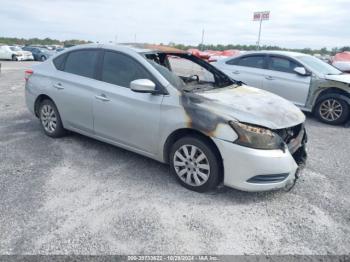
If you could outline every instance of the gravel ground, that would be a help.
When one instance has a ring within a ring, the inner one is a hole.
[[[200,194],[189,191],[180,186],[170,174],[167,166],[133,153],[75,134],[59,139],[53,139],[44,135],[37,119],[28,112],[24,103],[24,89],[23,70],[33,62],[2,62],[2,71],[0,75],[0,254],[209,254],[350,254],[350,137],[349,128],[329,126],[318,122],[309,115],[307,119],[307,127],[309,134],[309,157],[307,166],[294,189],[289,192],[281,191],[262,193],[247,193],[223,187],[212,193]]]

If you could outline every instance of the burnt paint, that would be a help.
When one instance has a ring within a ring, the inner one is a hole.
[[[317,100],[322,92],[328,90],[326,89],[335,88],[341,90],[350,94],[350,90],[348,84],[337,81],[320,78],[313,76],[311,79],[310,87],[307,101],[306,102],[306,106],[304,106],[310,110],[312,110],[316,104]]]
[[[251,101],[248,100],[246,105],[241,104],[238,110],[242,113],[252,112],[257,107],[252,105],[253,102],[261,105],[262,103],[254,98],[254,94],[259,92],[259,96],[265,106],[277,109],[270,112],[272,110],[263,110],[265,116],[268,115],[268,120],[273,120],[275,124],[270,123],[266,126],[261,126],[273,129],[278,127],[286,123],[299,124],[303,121],[304,116],[299,110],[295,108],[298,112],[293,112],[296,110],[290,110],[291,104],[286,105],[286,100],[282,105],[280,109],[276,103],[283,102],[278,99],[269,93],[266,97],[262,95],[263,91],[259,91],[254,89],[243,86],[241,82],[237,82],[207,62],[190,54],[185,53],[163,52],[155,54],[144,54],[148,57],[171,70],[167,56],[177,56],[191,61],[201,66],[214,75],[214,84],[215,90],[211,89],[212,96],[209,97],[202,94],[207,92],[187,92],[184,90],[180,90],[180,101],[184,109],[187,119],[187,127],[192,128],[205,134],[212,137],[216,137],[216,132],[220,124],[227,124],[229,120],[236,120],[230,115],[225,115],[223,109],[227,109],[231,105],[224,105],[220,100],[215,98],[216,91],[218,96],[224,88],[227,95],[226,100],[232,98],[233,102],[241,97],[244,101],[247,97],[252,97]],[[280,117],[280,122],[274,120]],[[241,91],[235,92],[236,87]],[[256,125],[260,126],[259,121]]]
[[[217,127],[220,123],[227,123],[227,120],[217,114],[200,105],[211,103],[211,99],[205,98],[194,93],[182,93],[181,98],[181,103],[187,115],[188,119],[188,128],[192,128],[205,134],[209,136],[215,136],[215,131]]]

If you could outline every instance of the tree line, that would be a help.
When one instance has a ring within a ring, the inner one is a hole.
[[[236,44],[238,45],[230,44],[226,45],[218,44],[212,45],[214,44],[185,45],[181,44],[169,43],[169,45],[182,50],[187,50],[191,48],[195,48],[201,50],[215,50],[220,51],[233,49],[242,50],[248,51],[257,50],[257,45],[244,45]],[[286,48],[275,46],[264,45],[259,48],[262,50],[274,50],[293,51],[308,54],[334,55],[339,52],[350,51],[350,46],[339,47],[335,47],[331,49],[327,49],[326,47],[319,49],[303,48],[299,49],[295,48]]]
[[[46,38],[42,39],[36,38],[31,38],[27,39],[23,38],[5,37],[0,37],[0,44],[13,45],[54,45],[71,46],[81,44],[91,43],[91,41],[80,40],[74,39],[61,41],[56,39]]]
[[[0,44],[13,45],[57,45],[70,46],[89,43],[93,43],[90,41],[74,39],[61,41],[56,39],[46,38],[42,39],[38,38],[29,38],[31,39],[8,37],[0,37]],[[190,45],[178,44],[171,42],[168,45],[172,46],[179,49],[186,50],[191,48],[195,48],[201,50],[216,50],[220,51],[234,49],[249,51],[252,50],[257,50],[257,45],[251,45],[229,44],[225,45],[219,44],[206,44]],[[337,53],[345,51],[350,51],[350,46],[339,47],[335,47],[331,49],[324,47],[320,49],[314,49],[308,48],[296,49],[286,48],[275,46],[264,45],[259,48],[262,50],[277,50],[294,51],[309,54],[334,55]]]

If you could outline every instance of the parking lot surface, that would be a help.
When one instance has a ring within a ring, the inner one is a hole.
[[[248,193],[223,187],[214,192],[202,194],[192,192],[180,186],[170,174],[168,166],[122,149],[75,134],[59,139],[53,139],[45,136],[37,119],[27,111],[24,100],[24,69],[34,62],[10,62],[0,61],[2,68],[0,76],[0,254],[201,254],[350,254],[350,129],[346,127],[336,127],[323,124],[308,116],[306,125],[309,135],[308,153],[309,159],[296,186],[290,192],[282,191],[259,193]]]

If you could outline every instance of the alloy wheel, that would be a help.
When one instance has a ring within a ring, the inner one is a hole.
[[[332,122],[338,120],[341,116],[343,112],[343,108],[340,102],[335,99],[325,99],[321,104],[319,108],[319,113],[322,118],[327,121],[331,121]]]
[[[176,173],[181,180],[187,184],[191,186],[200,186],[204,184],[208,181],[210,173],[210,165],[207,156],[197,147],[193,145],[183,145],[177,150],[174,155],[173,162]]]
[[[55,132],[57,124],[57,117],[53,108],[49,105],[46,104],[42,106],[40,116],[41,121],[44,128],[48,133],[52,133]]]

